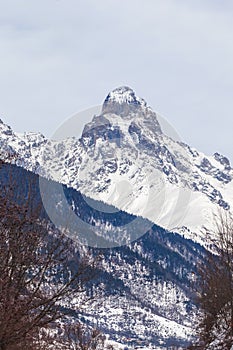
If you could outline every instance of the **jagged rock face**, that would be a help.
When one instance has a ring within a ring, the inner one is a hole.
[[[230,162],[227,158],[222,155],[218,153],[216,153],[215,152],[214,157],[220,164],[224,166],[225,170],[231,170]]]
[[[104,102],[102,109],[102,115],[105,116],[112,114],[119,116],[125,119],[131,119],[132,121],[139,116],[144,119],[144,123],[154,132],[161,133],[161,128],[157,119],[156,114],[151,108],[147,106],[147,104],[144,99],[137,97],[132,89],[127,87],[121,87],[116,89],[109,93]]]
[[[133,214],[143,216],[168,229],[180,229],[186,227],[195,231],[212,219],[212,213],[218,208],[230,209],[233,201],[233,171],[227,158],[216,152],[213,157],[208,157],[183,143],[175,141],[163,133],[156,114],[146,103],[143,99],[136,96],[133,90],[127,87],[121,87],[109,93],[104,102],[101,115],[93,117],[92,121],[85,126],[80,139],[72,138],[62,141],[47,141],[42,135],[30,134],[19,135],[15,133],[1,122],[0,127],[1,136],[0,141],[2,152],[14,154],[16,163],[30,170],[79,190],[94,199],[98,199]]]
[[[109,93],[104,102],[102,110],[102,113],[111,113],[119,115],[127,116],[130,114],[136,113],[139,111],[146,110],[147,106],[146,102],[142,99],[137,97],[132,89],[128,87],[121,87],[116,89]]]

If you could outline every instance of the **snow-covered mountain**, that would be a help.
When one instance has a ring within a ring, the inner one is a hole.
[[[174,140],[163,132],[163,127],[159,124],[158,116],[147,104],[143,99],[137,97],[132,89],[125,87],[121,87],[110,92],[104,101],[101,114],[93,117],[92,121],[85,126],[81,138],[69,138],[62,141],[47,140],[41,134],[29,133],[22,134],[14,133],[11,128],[0,122],[0,137],[1,157],[9,159],[19,165],[27,169],[51,179],[67,185],[94,199],[101,200],[129,213],[141,216],[167,229],[183,233],[195,240],[200,241],[202,227],[212,228],[213,214],[217,212],[219,208],[230,209],[233,202],[233,171],[227,158],[217,153],[212,156],[207,156],[184,143]]]

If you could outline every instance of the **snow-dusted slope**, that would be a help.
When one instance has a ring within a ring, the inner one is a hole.
[[[132,89],[126,87],[122,87],[110,92],[104,102],[101,115],[93,117],[92,121],[85,126],[81,139],[71,138],[61,141],[47,141],[41,134],[17,134],[4,124],[0,122],[0,142],[2,157],[10,156],[19,165],[52,179],[68,185],[95,199],[114,205],[123,210],[149,219],[157,224],[169,229],[188,233],[190,229],[193,240],[201,238],[192,236],[194,232],[199,232],[203,226],[212,228],[211,224],[214,213],[220,208],[229,209],[233,202],[233,171],[227,158],[217,153],[210,157],[203,154],[183,143],[176,141],[164,134],[158,121],[157,114],[149,107],[143,99],[137,97]]]
[[[131,349],[139,345],[150,349],[166,348],[170,345],[180,345],[188,342],[192,338],[197,309],[192,300],[193,295],[191,289],[195,280],[196,264],[203,259],[206,250],[196,243],[177,234],[170,233],[153,224],[144,236],[130,244],[110,249],[95,250],[95,255],[99,256],[98,270],[87,289],[89,303],[83,305],[83,298],[81,302],[83,309],[82,316],[94,326],[101,329],[104,334],[109,334],[111,340],[115,340]],[[102,210],[95,210],[90,207],[86,198],[77,191],[63,187],[65,196],[74,209],[77,216],[79,217],[91,227],[97,227],[99,232],[108,231],[113,237],[118,229],[124,234],[122,227],[125,223],[137,221],[130,214],[120,213],[109,215],[109,209],[107,205],[93,201],[93,208],[101,206]],[[1,187],[5,188],[14,184],[17,198],[26,198],[29,190],[32,201],[32,206],[40,207],[39,182],[37,176],[18,167],[5,165],[0,167],[1,172],[0,181]],[[54,193],[55,203],[59,204],[56,211],[59,216],[63,216],[63,208],[60,193]],[[80,310],[80,300],[75,298],[70,306],[72,316],[74,310]],[[12,174],[9,179],[7,174]],[[76,317],[81,317],[78,312]]]

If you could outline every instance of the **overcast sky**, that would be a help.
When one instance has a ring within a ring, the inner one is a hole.
[[[58,0],[0,0],[0,117],[16,131],[40,131],[47,136],[51,135],[63,121],[75,113],[87,108],[101,104],[109,91],[121,85],[126,85],[131,87],[174,126],[184,141],[209,155],[218,150],[233,160],[232,134],[233,124],[233,1],[219,0]]]

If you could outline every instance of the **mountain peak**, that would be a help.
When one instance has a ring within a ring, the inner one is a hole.
[[[125,86],[121,86],[111,91],[107,96],[104,102],[103,107],[103,112],[108,112],[112,113],[121,114],[123,110],[129,114],[129,112],[134,112],[139,109],[143,109],[144,110],[148,108],[146,103],[144,99],[137,97],[133,89],[129,87]]]
[[[134,90],[129,87],[125,86],[124,86],[117,88],[110,92],[105,100],[105,102],[113,102],[121,104],[125,103],[128,104],[139,104],[145,106],[146,106],[146,102],[142,99],[136,96]]]

